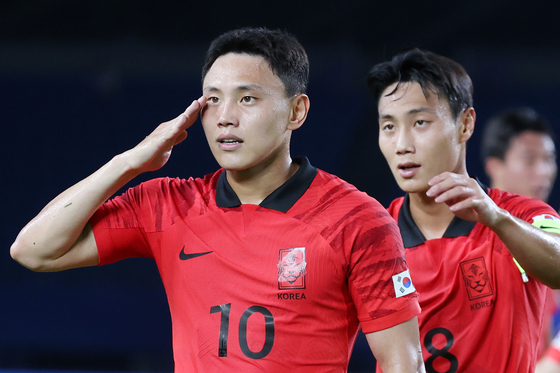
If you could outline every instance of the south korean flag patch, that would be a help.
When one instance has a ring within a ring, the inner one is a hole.
[[[396,275],[392,276],[393,283],[395,291],[396,297],[397,298],[413,293],[416,290],[412,282],[410,274],[408,269]]]

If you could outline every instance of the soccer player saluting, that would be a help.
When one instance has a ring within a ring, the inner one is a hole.
[[[391,61],[378,64],[371,69],[367,79],[368,86],[374,95],[379,117],[379,145],[398,184],[407,195],[392,202],[389,211],[397,221],[402,234],[411,275],[419,294],[422,313],[419,317],[422,347],[427,372],[530,372],[534,370],[543,313],[546,286],[560,287],[560,237],[545,231],[560,232],[559,220],[555,210],[541,201],[485,187],[466,173],[466,145],[474,130],[476,116],[472,99],[472,82],[462,66],[451,60],[426,51],[412,49],[396,55]]]
[[[127,257],[146,257],[155,259],[168,297],[172,319],[175,369],[179,372],[345,372],[360,322],[374,354],[386,372],[423,372],[416,315],[420,312],[417,297],[409,278],[402,243],[395,221],[379,203],[333,175],[314,168],[307,159],[290,157],[290,134],[304,123],[309,109],[309,97],[305,94],[309,67],[305,51],[295,38],[284,32],[261,29],[239,29],[220,36],[210,45],[203,70],[203,95],[175,119],[161,124],[137,146],[115,157],[96,172],[56,197],[21,231],[10,251],[13,257],[27,267],[41,272],[110,263]],[[166,163],[173,147],[187,138],[186,129],[194,123],[199,113],[209,146],[222,169],[201,179],[154,179],[129,189],[126,193],[105,203],[106,199],[140,173],[158,169]]]

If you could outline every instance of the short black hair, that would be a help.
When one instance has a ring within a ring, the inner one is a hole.
[[[211,44],[207,52],[205,62],[202,71],[202,81],[213,64],[220,56],[230,53],[246,54],[263,57],[268,63],[272,72],[280,78],[284,85],[288,97],[301,93],[306,93],[309,75],[309,63],[307,55],[303,47],[293,35],[281,30],[271,30],[264,28],[241,28],[224,33],[215,39]]]
[[[532,131],[547,135],[555,142],[555,135],[550,124],[546,118],[531,108],[527,107],[521,107],[502,111],[492,117],[486,124],[483,135],[481,150],[481,155],[483,160],[489,157],[496,157],[503,160],[507,151],[510,148],[512,139],[526,131]]]
[[[402,83],[417,82],[421,87],[425,96],[431,91],[441,97],[445,98],[449,104],[454,120],[465,109],[473,106],[473,86],[470,78],[463,67],[458,63],[450,59],[431,52],[415,48],[405,50],[394,56],[392,60],[375,65],[370,71],[367,77],[367,86],[373,94],[377,105],[384,90],[392,84],[397,83],[396,92]]]

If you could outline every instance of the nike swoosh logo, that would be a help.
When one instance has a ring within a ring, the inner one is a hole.
[[[179,258],[182,260],[187,260],[198,257],[208,254],[212,253],[213,251],[204,252],[196,253],[192,253],[188,254],[184,252],[184,247],[185,249],[184,245],[180,253]]]
[[[542,225],[538,228],[545,230],[543,229],[551,229],[555,230],[560,231],[560,228],[556,227]]]

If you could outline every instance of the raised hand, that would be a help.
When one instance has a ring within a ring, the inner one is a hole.
[[[194,100],[188,108],[184,112],[174,119],[159,125],[155,130],[136,146],[123,154],[124,159],[131,169],[138,174],[145,172],[158,170],[165,165],[170,157],[173,146],[177,145],[186,139],[187,135],[187,130],[196,120],[199,113],[206,103],[206,97],[202,96],[198,100]]]
[[[445,172],[432,178],[429,182],[430,187],[426,193],[428,197],[433,197],[437,203],[446,203],[452,212],[461,219],[478,222],[488,226],[493,225],[500,217],[501,210],[480,186],[476,180],[466,175],[448,172]]]

